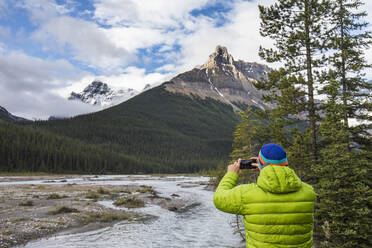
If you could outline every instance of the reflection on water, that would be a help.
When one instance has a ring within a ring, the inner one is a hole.
[[[203,190],[203,186],[191,187],[182,187],[185,186],[196,186],[195,182],[205,181],[209,178],[201,177],[160,177],[142,176],[138,177],[128,176],[106,176],[94,180],[78,179],[74,179],[73,183],[82,184],[111,184],[118,185],[135,184],[152,186],[159,192],[161,196],[169,197],[174,193],[193,202],[198,201],[200,204],[183,213],[178,213],[169,211],[158,206],[151,205],[137,211],[157,216],[157,218],[134,222],[120,222],[111,227],[83,233],[60,235],[27,243],[26,248],[35,248],[46,247],[50,248],[79,247],[79,248],[104,247],[108,248],[115,247],[125,248],[170,247],[245,247],[238,235],[233,233],[234,231],[230,224],[234,220],[234,216],[217,211],[212,202],[213,192]],[[100,203],[106,206],[112,206],[110,202],[106,201]],[[33,184],[44,182],[37,182],[33,181]],[[65,183],[72,183],[69,180]]]

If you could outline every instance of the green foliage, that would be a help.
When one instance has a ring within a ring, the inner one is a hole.
[[[342,139],[346,132],[342,128],[332,134],[338,133],[338,136],[330,146],[322,150],[322,163],[314,169],[319,178],[319,181],[316,188],[319,195],[319,202],[316,213],[319,224],[322,228],[319,232],[322,247],[371,247],[372,243],[369,235],[368,235],[371,223],[372,189],[371,191],[372,171],[371,155],[364,151],[348,151],[348,144],[338,139]]]
[[[87,216],[79,216],[80,220],[84,222],[85,223],[97,222],[101,222],[105,223],[107,222],[112,223],[110,222],[121,220],[125,220],[130,219],[130,216],[128,214],[124,213],[120,213],[102,212],[94,212],[92,213],[87,213]]]
[[[77,209],[65,206],[60,206],[62,207],[58,207],[56,210],[52,211],[49,212],[50,215],[54,215],[66,213],[75,213],[80,212]]]
[[[97,190],[97,193],[102,194],[108,194],[109,196],[110,192],[110,191],[102,187],[98,187],[100,188]]]
[[[230,106],[209,98],[203,99],[170,93],[164,90],[164,86],[159,86],[123,103],[106,110],[65,120],[41,121],[22,123],[23,127],[16,124],[0,122],[0,162],[2,166],[0,170],[5,172],[40,171],[53,173],[187,173],[215,167],[220,160],[225,159],[231,150],[233,130],[239,119]]]
[[[116,206],[123,206],[127,208],[140,208],[145,206],[145,204],[143,200],[138,198],[135,196],[126,196],[116,200],[113,204]]]
[[[34,206],[34,204],[32,200],[27,200],[27,201],[19,203],[19,206]]]
[[[99,192],[95,192],[95,191],[90,190],[86,193],[85,197],[89,199],[95,199],[95,200],[99,198],[100,197],[100,193]]]
[[[48,195],[47,199],[61,199],[67,197],[64,195],[60,195],[56,193],[51,193],[53,194]]]
[[[0,121],[0,163],[1,165],[0,170],[4,172],[25,172],[23,171],[32,172],[65,173],[102,173],[106,172],[119,173],[129,173],[135,168],[150,167],[144,162],[139,163],[138,159],[129,157],[119,153],[106,150],[97,145],[90,145],[74,139],[58,136],[46,131],[25,126],[25,127],[10,123]]]
[[[154,195],[156,194],[156,192],[153,188],[153,187],[145,185],[141,185],[141,187],[140,188],[136,190],[136,192],[143,193],[150,193]]]
[[[275,112],[280,126],[282,120],[281,116],[285,118],[289,116],[306,118],[308,123],[309,133],[309,141],[311,145],[312,161],[318,160],[318,145],[317,122],[319,118],[318,113],[318,108],[315,103],[314,96],[316,94],[315,83],[318,82],[320,67],[324,65],[323,57],[321,56],[323,48],[323,37],[327,37],[323,27],[324,25],[322,18],[328,12],[329,2],[326,0],[321,1],[305,0],[301,1],[279,1],[269,7],[259,6],[261,22],[260,32],[262,36],[272,38],[275,42],[275,49],[271,49],[260,48],[260,56],[268,62],[283,62],[283,67],[277,70],[272,70],[268,75],[267,80],[258,83],[257,86],[270,92],[264,99],[277,104]]]

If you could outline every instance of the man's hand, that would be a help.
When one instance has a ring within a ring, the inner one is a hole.
[[[257,163],[252,163],[252,166],[255,166],[258,170],[259,168],[258,159],[260,158],[257,157],[252,157],[249,159],[257,161]]]
[[[234,172],[238,174],[239,175],[241,174],[240,165],[241,159],[237,159],[239,160],[237,161],[233,164],[229,165],[227,169],[227,172]]]

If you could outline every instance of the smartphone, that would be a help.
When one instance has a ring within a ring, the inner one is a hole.
[[[241,160],[240,165],[240,169],[254,169],[258,168],[256,166],[252,166],[252,163],[257,163],[257,160],[253,159],[249,159],[245,160]]]

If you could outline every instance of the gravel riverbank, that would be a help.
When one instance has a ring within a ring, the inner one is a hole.
[[[49,236],[61,232],[81,232],[104,227],[120,221],[138,221],[152,217],[131,210],[132,208],[141,207],[148,204],[158,205],[170,211],[177,211],[181,212],[198,205],[198,202],[190,202],[175,194],[168,197],[159,196],[153,187],[141,185],[111,185],[106,183],[90,185],[67,183],[75,177],[41,176],[23,178],[9,177],[0,178],[0,182],[6,182],[36,180],[42,180],[46,183],[30,184],[0,184],[0,248],[5,248],[24,244],[31,240]],[[102,200],[114,203],[117,207],[108,207],[101,204]],[[86,180],[100,180],[95,177],[87,177]]]

